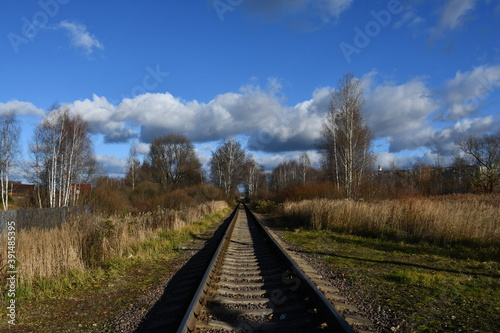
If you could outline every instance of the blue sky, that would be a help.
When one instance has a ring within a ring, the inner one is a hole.
[[[416,162],[435,164],[438,154],[442,162],[450,161],[456,139],[471,135],[481,135],[499,130],[500,86],[500,2],[492,0],[404,0],[292,0],[120,1],[42,0],[37,1],[3,1],[0,16],[0,113],[15,111],[22,124],[23,147],[26,160],[33,129],[53,103],[67,104],[91,124],[97,158],[109,174],[118,175],[124,171],[130,143],[134,140],[144,154],[153,136],[169,133],[185,134],[194,142],[201,160],[206,163],[219,141],[230,136],[236,136],[268,171],[286,158],[296,158],[303,151],[308,151],[314,162],[320,158],[315,148],[320,135],[322,120],[328,108],[330,94],[344,73],[351,71],[363,82],[367,123],[375,134],[373,149],[381,166],[409,167]]]

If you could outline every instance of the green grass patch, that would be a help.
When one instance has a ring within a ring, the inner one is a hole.
[[[416,332],[461,331],[500,332],[500,266],[497,258],[488,254],[497,252],[493,249],[469,248],[465,246],[452,246],[442,247],[425,243],[410,243],[349,235],[323,230],[288,229],[280,227],[286,240],[294,244],[301,250],[307,253],[320,255],[321,260],[335,269],[361,288],[372,300],[405,317]]]

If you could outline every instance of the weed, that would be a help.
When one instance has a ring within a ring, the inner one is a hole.
[[[119,258],[130,259],[138,255],[152,256],[163,248],[174,249],[189,237],[189,230],[195,230],[199,227],[193,222],[228,206],[224,201],[201,203],[197,208],[181,211],[163,210],[134,216],[127,214],[119,216],[105,216],[97,215],[81,216],[56,228],[45,230],[40,229],[20,230],[17,235],[17,248],[19,288],[18,293],[24,296],[38,293],[45,294],[50,290],[56,293],[68,289],[73,285],[79,285],[82,281],[91,280],[92,273],[101,278],[103,268],[108,270],[116,265],[115,259]],[[7,260],[5,253],[0,252],[0,267],[4,267]],[[0,272],[0,278],[4,277],[7,271],[3,268]],[[4,244],[5,232],[0,237],[0,243]]]
[[[497,194],[495,200],[488,196],[456,196],[429,198],[409,198],[401,200],[387,200],[368,202],[357,202],[350,200],[329,200],[325,199],[307,200],[296,202],[285,202],[282,207],[284,218],[294,226],[299,219],[305,225],[314,229],[325,229],[365,236],[413,242],[429,242],[443,246],[460,244],[468,247],[479,246],[493,251],[492,255],[500,255],[498,251],[500,244],[500,227],[498,217],[500,213],[500,208],[498,204],[500,198]]]

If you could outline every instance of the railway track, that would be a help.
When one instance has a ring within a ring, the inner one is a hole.
[[[177,332],[247,332],[262,331],[285,332],[355,332],[305,274],[244,205],[239,205],[233,214],[233,218],[220,242],[183,319]]]

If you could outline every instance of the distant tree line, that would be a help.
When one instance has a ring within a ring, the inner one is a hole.
[[[469,191],[494,192],[500,187],[500,134],[487,134],[480,137],[469,137],[456,141],[457,153],[451,166],[447,168],[416,165],[411,172],[394,170],[382,173],[374,172],[374,155],[371,150],[373,135],[365,120],[363,91],[360,83],[351,72],[344,75],[331,95],[330,105],[325,114],[318,151],[321,156],[321,164],[314,167],[307,152],[303,152],[297,160],[285,160],[268,172],[233,138],[224,139],[213,151],[205,172],[193,144],[184,134],[169,133],[153,138],[149,152],[140,162],[136,143],[131,143],[125,178],[114,179],[98,175],[99,166],[95,157],[88,123],[65,106],[51,108],[36,126],[30,148],[31,159],[25,166],[27,178],[36,187],[28,205],[39,207],[59,207],[79,204],[83,202],[106,203],[108,211],[128,210],[147,211],[160,207],[181,208],[200,201],[245,196],[255,199],[260,198],[300,198],[324,196],[342,198],[389,196],[400,193],[438,194]],[[3,209],[9,209],[9,190],[12,168],[18,165],[20,127],[13,112],[0,115],[0,184]],[[95,184],[92,199],[75,190],[74,184],[91,183]]]

